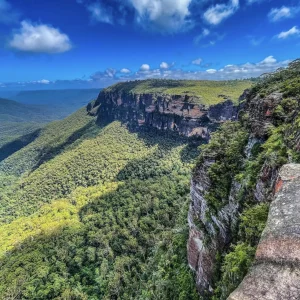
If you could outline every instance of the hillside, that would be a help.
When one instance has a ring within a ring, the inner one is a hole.
[[[244,91],[252,86],[253,82],[249,80],[216,81],[192,80],[168,80],[160,79],[156,80],[152,79],[150,80],[136,81],[119,83],[104,90],[108,92],[114,92],[130,94],[147,94],[170,95],[170,96],[177,95],[186,95],[190,97],[195,104],[211,105],[216,104],[225,99],[231,99],[233,102],[237,103],[240,97]]]
[[[33,142],[0,163],[1,175],[1,183],[0,234],[2,238],[0,245],[0,295],[33,299],[51,299],[65,297],[82,299],[117,298],[125,299],[147,297],[152,297],[175,299],[187,296],[191,299],[197,299],[192,275],[186,264],[186,244],[187,234],[186,215],[188,200],[190,170],[197,152],[197,145],[189,145],[187,138],[168,133],[157,135],[156,131],[132,132],[117,121],[100,126],[95,123],[96,118],[88,115],[86,109],[82,109],[67,119],[47,125]]]
[[[31,135],[42,127],[46,123],[51,121],[54,119],[53,112],[49,112],[46,107],[41,106],[27,105],[21,104],[15,101],[0,98],[0,161],[9,154],[23,147],[27,142],[27,140],[31,141]],[[5,145],[5,149],[1,148]]]
[[[55,120],[59,120],[64,118],[73,113],[80,108],[87,105],[87,103],[96,98],[100,90],[93,89],[88,90],[52,90],[13,92],[0,92],[0,96],[4,94],[10,97],[11,100],[0,98],[0,161],[24,146],[31,141],[45,124]]]

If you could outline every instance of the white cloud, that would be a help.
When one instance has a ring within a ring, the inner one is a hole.
[[[217,70],[215,69],[209,69],[205,71],[208,72],[206,73],[213,74],[217,72]]]
[[[143,64],[142,66],[141,64],[140,71],[144,72],[147,71],[151,70],[150,69],[150,66],[147,64]]]
[[[273,56],[270,56],[266,57],[262,62],[261,60],[260,64],[273,64],[277,62],[277,61]]]
[[[115,80],[116,78],[117,70],[112,68],[108,68],[103,72],[97,72],[91,75],[89,80],[94,81],[112,80]]]
[[[300,30],[296,27],[298,26],[295,26],[293,27],[289,30],[288,31],[284,31],[277,35],[278,38],[281,39],[285,39],[292,36],[299,36],[300,34]]]
[[[48,84],[51,82],[49,80],[43,79],[36,82],[39,83],[44,84]]]
[[[192,64],[197,65],[201,65],[202,61],[202,60],[203,59],[199,58],[194,60],[193,59]]]
[[[280,7],[282,8],[274,8],[269,12],[268,16],[271,21],[274,22],[278,21],[285,18],[289,18],[292,17],[292,13],[290,8],[285,6]]]
[[[132,72],[128,69],[126,68],[124,68],[119,71],[124,74],[128,74]]]
[[[12,38],[9,43],[10,47],[16,50],[24,52],[39,53],[60,53],[64,52],[69,51],[72,47],[69,37],[50,25],[46,25],[42,24],[38,25],[25,21],[21,22],[21,27],[18,32],[14,33]]]
[[[160,69],[169,69],[170,67],[171,66],[167,63],[166,62],[162,62],[160,65]]]
[[[252,77],[257,77],[265,73],[273,72],[279,68],[286,67],[291,62],[290,60],[278,61],[272,56],[269,56],[264,59],[256,63],[246,63],[237,65],[233,64],[229,64],[219,69],[209,69],[205,71],[187,71],[180,69],[158,69],[143,71],[132,72],[131,74],[122,74],[118,73],[113,69],[108,69],[102,72],[97,72],[87,79],[63,80],[51,81],[47,87],[55,88],[60,87],[68,88],[83,87],[81,88],[90,87],[103,87],[122,81],[135,80],[139,80],[153,78],[181,79],[192,80],[225,80],[244,79]],[[28,89],[32,89],[34,83],[36,88],[38,87],[37,82],[20,82],[18,83],[5,83],[6,88],[16,88],[25,87]],[[40,86],[44,86],[45,84],[40,84]]]
[[[5,0],[0,0],[0,23],[8,24],[13,23],[17,21],[19,16],[19,13],[13,10],[11,5]]]
[[[227,18],[234,14],[238,9],[239,7],[239,0],[229,0],[231,1],[227,4],[217,4],[209,8],[204,14],[204,19],[209,23],[215,25],[217,25]]]
[[[112,24],[113,24],[113,18],[111,10],[108,9],[102,5],[98,2],[96,2],[87,6],[87,10],[91,13],[92,20],[105,23]]]
[[[154,29],[164,32],[172,33],[178,31],[185,29],[186,26],[190,25],[188,18],[190,15],[189,7],[192,1],[193,0],[128,0],[132,5],[136,11],[137,15],[137,22],[145,27],[149,27],[149,25]]]

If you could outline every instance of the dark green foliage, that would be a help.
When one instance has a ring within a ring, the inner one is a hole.
[[[262,97],[276,91],[283,92],[285,97],[292,97],[299,96],[300,92],[300,61],[299,59],[290,63],[288,68],[284,69],[280,69],[273,73],[265,74],[257,84],[252,88],[251,93],[254,94],[260,94]]]
[[[241,221],[239,229],[239,235],[241,240],[247,243],[252,246],[256,246],[258,244],[262,231],[264,230],[268,215],[269,207],[269,203],[262,203],[245,209],[242,214],[240,218]]]
[[[221,269],[222,274],[221,281],[217,285],[215,292],[215,295],[211,298],[214,300],[226,300],[230,293],[234,291],[239,284],[243,279],[252,263],[255,253],[255,248],[250,246],[245,243],[240,243],[235,246],[233,246],[230,252],[226,255],[223,263]]]
[[[210,189],[205,197],[209,206],[215,213],[227,204],[232,182],[238,172],[242,169],[244,156],[243,150],[247,142],[248,136],[247,132],[244,130],[238,122],[226,122],[221,128],[214,133],[211,138],[210,143],[201,147],[202,152],[199,159],[200,163],[205,159],[213,159],[214,163],[209,168],[208,173],[211,185]]]
[[[133,133],[116,121],[104,127],[98,127],[84,109],[65,120],[48,125],[37,139],[7,159],[3,161],[0,188],[2,224],[0,228],[0,295],[5,298],[37,299],[198,299],[192,274],[187,265],[186,245],[188,234],[186,216],[188,208],[190,171],[197,152],[197,146],[189,145],[187,139],[172,134],[153,131]],[[14,174],[22,175],[19,180]]]

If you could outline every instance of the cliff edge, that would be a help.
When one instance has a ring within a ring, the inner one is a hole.
[[[90,113],[98,116],[101,121],[105,120],[109,121],[118,120],[127,123],[136,128],[143,127],[152,127],[161,130],[171,130],[188,137],[195,136],[208,140],[211,132],[215,130],[219,124],[229,120],[236,120],[238,111],[238,100],[225,95],[214,95],[213,101],[204,98],[199,94],[191,94],[186,90],[188,82],[171,80],[166,81],[162,80],[147,80],[141,81],[119,83],[100,92],[97,99],[89,108]],[[213,88],[211,88],[211,94],[215,93]],[[169,90],[165,87],[174,87]],[[192,84],[202,85],[196,82]]]
[[[276,193],[270,208],[267,224],[256,252],[254,265],[237,290],[230,295],[229,300],[254,300],[258,299],[262,300],[285,299],[293,300],[300,299],[300,195],[300,164],[289,164],[282,167],[280,171],[276,186]]]

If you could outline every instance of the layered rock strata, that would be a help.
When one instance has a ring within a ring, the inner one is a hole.
[[[195,104],[195,97],[191,97],[186,95],[168,95],[146,94],[121,93],[103,90],[94,104],[89,109],[91,113],[96,114],[100,120],[121,120],[137,127],[144,126],[154,127],[160,130],[170,130],[175,131],[182,135],[190,137],[193,136],[199,136],[205,139],[209,139],[210,132],[214,130],[221,122],[228,120],[236,120],[238,109],[231,100],[227,100],[216,105],[208,106],[199,104]]]

